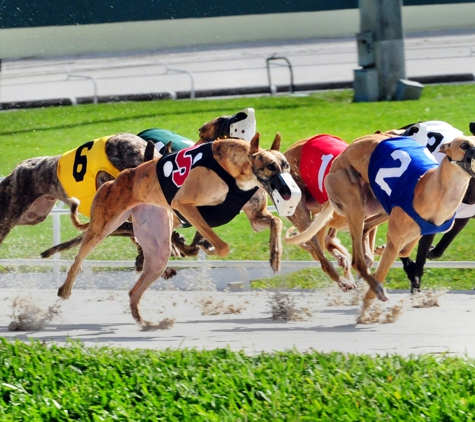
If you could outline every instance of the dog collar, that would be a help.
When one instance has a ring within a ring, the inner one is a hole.
[[[472,147],[467,150],[462,160],[459,161],[453,160],[448,155],[447,157],[452,164],[457,165],[464,169],[471,177],[475,177],[475,147]]]

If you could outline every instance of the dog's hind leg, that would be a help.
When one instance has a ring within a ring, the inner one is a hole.
[[[132,201],[132,190],[130,184],[130,179],[128,175],[119,181],[111,182],[103,184],[96,194],[91,209],[91,219],[88,227],[84,234],[84,239],[76,257],[64,283],[58,290],[58,295],[63,299],[67,299],[71,296],[72,287],[76,278],[80,271],[82,262],[103,240],[126,220],[130,215],[130,210],[133,206]]]
[[[29,190],[26,176],[18,176],[19,170],[17,170],[5,178],[0,184],[0,244],[15,226],[20,224],[27,225],[34,225],[44,220],[56,202],[54,198],[49,199],[44,197],[33,189]],[[37,211],[46,208],[40,215],[34,210],[30,213],[26,213],[36,201],[37,207]]]
[[[352,264],[355,269],[368,284],[371,292],[381,300],[385,301],[388,299],[384,288],[381,282],[371,274],[371,270],[368,266],[365,256],[365,250],[368,242],[365,242],[364,229],[365,209],[364,196],[359,178],[345,170],[340,170],[336,172],[328,174],[325,183],[329,197],[331,197],[335,207],[339,212],[347,218],[351,238],[353,247],[352,254]],[[371,254],[368,251],[366,255]]]
[[[134,232],[143,250],[144,256],[143,270],[138,280],[129,293],[132,316],[139,325],[147,325],[148,323],[142,319],[139,309],[139,303],[142,296],[149,286],[160,277],[165,270],[171,253],[171,235],[173,227],[173,217],[172,212],[164,208],[147,205],[139,205],[133,209],[132,214],[134,225]]]

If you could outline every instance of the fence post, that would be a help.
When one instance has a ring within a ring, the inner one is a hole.
[[[53,245],[57,245],[57,244],[61,243],[61,233],[60,212],[54,212],[54,208],[52,214],[53,228]],[[60,281],[60,266],[61,254],[62,253],[58,252],[53,255],[54,264],[53,265],[53,281],[57,287]],[[61,210],[56,203],[55,209]]]

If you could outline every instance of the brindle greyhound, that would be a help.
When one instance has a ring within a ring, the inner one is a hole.
[[[464,196],[471,177],[475,176],[475,137],[458,137],[449,143],[440,146],[440,152],[447,155],[439,165],[425,148],[409,138],[391,139],[388,135],[374,134],[357,139],[335,159],[325,181],[329,202],[307,230],[294,237],[291,243],[300,243],[308,241],[325,225],[335,212],[346,217],[353,245],[352,256],[352,265],[370,286],[363,303],[363,311],[367,309],[375,297],[383,301],[388,299],[383,284],[390,268],[398,255],[407,257],[423,234],[449,230],[453,223],[454,215]],[[387,243],[373,277],[368,263],[373,262],[373,251],[369,246],[367,239],[368,231],[388,220]],[[365,225],[365,218],[373,216],[372,222]]]
[[[116,179],[101,186],[94,198],[90,220],[79,251],[63,285],[58,291],[59,297],[66,299],[70,297],[74,281],[81,268],[81,264],[88,254],[112,232],[131,216],[135,235],[143,249],[145,258],[142,273],[129,294],[132,314],[138,324],[148,324],[141,317],[138,306],[142,293],[165,271],[170,255],[172,229],[181,224],[176,217],[191,224],[212,244],[219,256],[229,255],[230,247],[210,228],[225,224],[231,220],[260,187],[266,189],[270,194],[273,190],[272,180],[284,173],[289,173],[289,163],[279,151],[280,136],[276,137],[270,150],[262,150],[259,146],[259,133],[250,142],[237,139],[218,140],[144,163],[136,168],[123,171]],[[271,256],[270,263],[273,271],[280,271],[282,220],[272,215],[271,224],[275,226],[270,244]]]

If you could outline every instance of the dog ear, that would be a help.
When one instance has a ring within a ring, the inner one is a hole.
[[[255,154],[255,153],[259,152],[259,148],[260,134],[261,133],[257,132],[256,133],[250,142],[250,154]]]
[[[144,154],[144,162],[146,162],[152,160],[154,157],[155,145],[152,141],[148,141],[147,144]]]
[[[165,149],[163,155],[166,155],[171,153],[172,151],[172,141],[169,141],[165,147]]]
[[[275,138],[271,147],[271,151],[272,150],[280,151],[281,140],[281,136],[279,132],[277,132]]]

